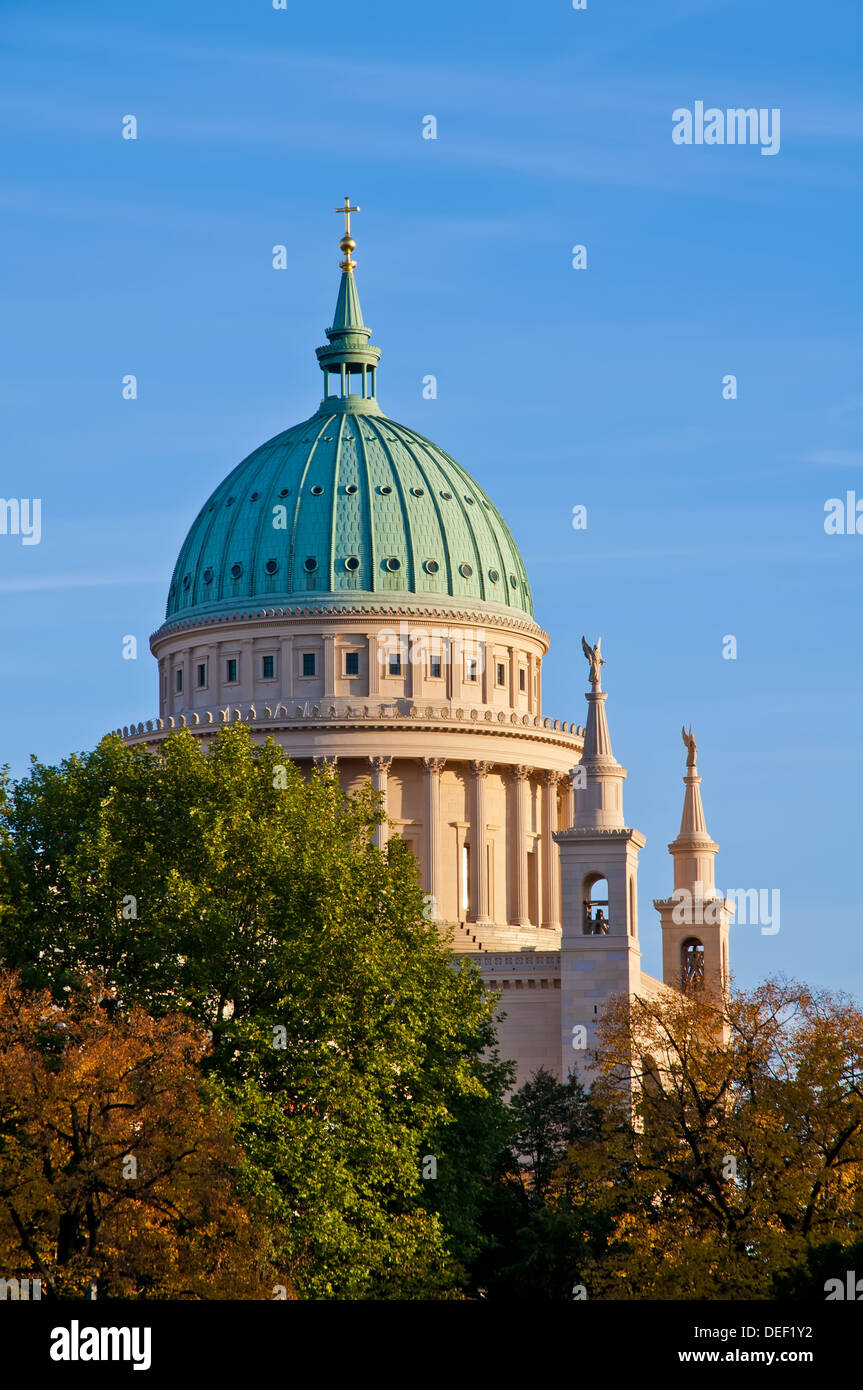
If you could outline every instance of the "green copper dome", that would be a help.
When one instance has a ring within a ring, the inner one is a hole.
[[[448,606],[452,600],[533,615],[526,570],[508,527],[488,496],[455,460],[417,432],[384,416],[376,400],[378,349],[369,345],[370,330],[364,326],[348,249],[333,327],[327,330],[328,344],[317,351],[325,382],[325,397],[315,415],[263,444],[238,465],[210,496],[187,534],[174,571],[166,611],[167,622],[211,617],[254,605],[272,606],[423,603]],[[328,391],[333,377],[340,389],[337,395]]]

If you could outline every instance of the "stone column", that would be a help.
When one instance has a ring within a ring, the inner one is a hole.
[[[428,659],[428,636],[421,635],[410,635],[408,646],[408,659],[410,670],[410,694],[413,700],[420,701],[425,697],[425,672]]]
[[[323,642],[324,669],[323,676],[323,697],[334,697],[336,692],[335,687],[336,674],[335,669],[335,635],[323,635]]]
[[[379,643],[377,633],[370,633],[368,637],[368,695],[375,695],[379,693],[380,689]]]
[[[484,924],[490,922],[489,911],[487,834],[486,779],[494,764],[484,761],[472,761],[470,765],[473,775],[473,813],[471,831],[471,863],[473,907],[472,921]]]
[[[426,812],[425,854],[426,858],[426,889],[432,899],[431,917],[436,920],[442,920],[441,895],[442,886],[441,859],[442,837],[440,782],[445,763],[445,758],[426,757],[421,760],[425,770]]]
[[[563,808],[563,823],[560,829],[565,830],[572,828],[574,817],[574,809],[575,805],[574,796],[574,789],[571,775],[565,779],[565,786]]]
[[[455,642],[451,635],[447,640],[449,676],[449,687],[448,696],[454,702],[461,701],[463,697],[463,684],[465,651],[464,634],[459,633]]]
[[[375,790],[382,794],[382,808],[385,815],[387,812],[387,791],[388,775],[392,760],[392,756],[377,756],[369,758],[372,784]],[[375,832],[375,844],[383,849],[389,837],[389,828],[385,822],[378,826]]]
[[[529,925],[528,905],[527,852],[528,778],[530,770],[525,764],[510,768],[514,804],[510,824],[511,898],[510,925],[520,926]]]
[[[285,702],[294,696],[294,676],[293,637],[281,638],[281,655],[280,688],[281,697]]]
[[[560,928],[560,892],[558,850],[552,837],[557,828],[557,791],[562,774],[555,771],[545,771],[542,775],[543,794],[542,819],[543,891],[543,914],[542,927],[547,928]]]
[[[492,644],[488,640],[484,633],[480,645],[482,703],[488,706],[492,703],[494,686],[494,657]]]

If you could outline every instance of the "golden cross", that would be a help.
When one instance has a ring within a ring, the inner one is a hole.
[[[361,210],[358,206],[351,206],[349,197],[345,195],[344,203],[344,207],[339,207],[333,210],[337,213],[343,213],[345,217],[345,236],[350,238],[350,215]]]

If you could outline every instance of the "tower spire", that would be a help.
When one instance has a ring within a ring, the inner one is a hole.
[[[588,713],[581,764],[574,771],[575,807],[574,825],[598,827],[623,827],[622,786],[626,773],[614,757],[605,708],[607,693],[601,690],[601,667],[606,663],[601,654],[601,636],[592,648],[582,636],[582,648],[590,666],[590,691],[586,694]]]
[[[342,272],[333,323],[326,331],[328,344],[315,350],[324,376],[324,398],[319,409],[325,413],[349,410],[353,412],[380,414],[376,393],[376,379],[380,350],[369,343],[371,331],[364,323],[354,273],[357,263],[351,258],[357,244],[351,234],[350,217],[361,210],[359,206],[352,205],[349,197],[345,196],[344,205],[333,210],[345,217],[345,231],[339,245],[344,257],[339,264]],[[338,393],[330,393],[330,379],[333,375],[338,377]],[[352,390],[352,376],[359,390]]]
[[[715,882],[715,857],[719,848],[707,831],[697,766],[697,745],[691,726],[687,733],[685,725],[682,730],[683,744],[687,748],[684,803],[678,836],[668,847],[674,866],[674,892],[670,898],[654,900],[654,906],[660,915],[663,939],[663,980],[668,986],[689,992],[703,987],[720,996],[728,986],[728,960],[729,903],[717,893]]]
[[[687,749],[686,772],[684,777],[685,793],[679,834],[668,848],[674,860],[674,887],[694,890],[700,886],[699,896],[710,900],[715,892],[714,859],[719,847],[711,838],[707,830],[700,789],[701,779],[697,770],[697,745],[691,727],[688,734],[684,726],[682,730],[683,743]]]

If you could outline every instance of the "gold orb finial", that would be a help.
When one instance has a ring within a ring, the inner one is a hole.
[[[345,195],[344,206],[337,207],[334,211],[343,214],[345,218],[345,234],[339,244],[345,258],[340,263],[340,269],[351,274],[356,267],[356,262],[351,259],[351,253],[355,248],[356,244],[350,233],[350,215],[361,210],[359,206],[351,206],[349,197]]]

